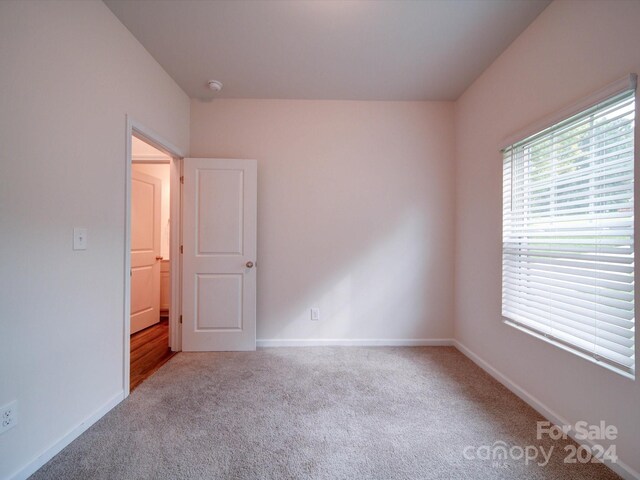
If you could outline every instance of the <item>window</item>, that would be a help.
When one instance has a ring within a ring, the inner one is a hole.
[[[635,363],[634,256],[634,149],[635,75],[622,90],[591,102],[591,106],[506,147],[503,151],[503,214],[502,313],[507,323],[616,370],[634,376]]]

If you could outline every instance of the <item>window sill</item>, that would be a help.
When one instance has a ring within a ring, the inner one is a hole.
[[[572,348],[559,341],[558,341],[519,324],[506,317],[502,316],[503,323],[511,327],[543,341],[574,355],[582,358],[590,362],[635,382],[635,373],[625,371],[607,363],[598,360],[589,355],[586,354],[577,349]]]

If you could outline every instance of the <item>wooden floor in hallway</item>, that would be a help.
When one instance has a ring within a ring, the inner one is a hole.
[[[131,352],[130,383],[130,391],[132,391],[177,353],[171,351],[169,345],[169,335],[168,320],[165,318],[158,323],[132,335],[130,343]]]

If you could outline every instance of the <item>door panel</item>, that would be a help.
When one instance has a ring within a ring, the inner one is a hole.
[[[131,314],[134,315],[153,308],[153,290],[151,286],[153,282],[153,266],[141,266],[143,267],[132,268],[131,275],[131,283],[132,292],[136,294],[131,296]]]
[[[150,179],[143,180],[140,173],[132,171],[132,212],[131,219],[132,223],[131,228],[132,233],[131,240],[131,250],[140,253],[147,252],[155,254],[154,249],[154,213],[155,185],[150,183]]]
[[[242,255],[243,225],[243,170],[218,171],[210,170],[198,170],[197,175],[198,216],[196,225],[197,233],[197,250],[199,254],[233,254]]]
[[[196,294],[196,303],[198,307],[195,322],[197,331],[213,330],[224,331],[242,331],[242,304],[243,276],[239,274],[198,274],[196,278],[197,285]]]
[[[131,195],[131,333],[134,333],[158,322],[160,310],[160,263],[157,258],[160,254],[160,231],[161,179],[137,172],[134,167],[132,171]]]
[[[211,159],[186,158],[184,162],[183,237],[183,315],[182,334],[184,351],[216,351],[255,350],[256,320],[255,300],[256,296],[256,270],[255,266],[257,209],[257,163],[251,160]]]

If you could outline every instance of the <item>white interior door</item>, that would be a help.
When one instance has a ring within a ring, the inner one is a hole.
[[[253,160],[186,158],[184,162],[183,211],[183,302],[182,347],[184,351],[219,351],[256,350],[256,270],[255,266],[257,237],[257,162]]]
[[[160,232],[161,180],[151,176],[143,174],[132,169],[131,194],[131,330],[132,334],[158,322],[160,313]]]

